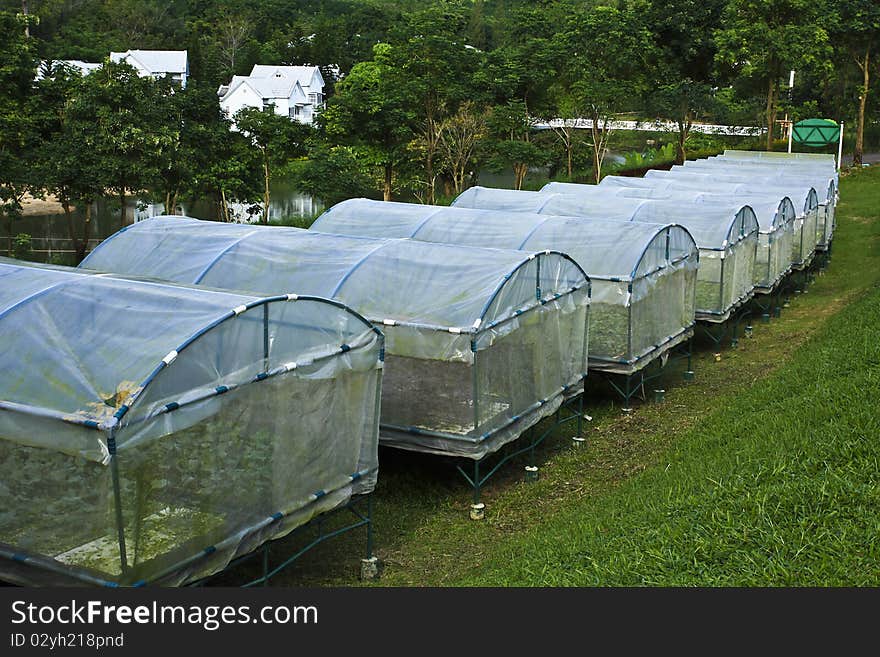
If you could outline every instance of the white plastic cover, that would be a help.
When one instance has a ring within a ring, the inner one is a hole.
[[[748,299],[754,293],[753,270],[758,240],[758,224],[753,211],[748,206],[697,204],[693,198],[666,196],[662,199],[630,198],[608,188],[616,186],[635,187],[663,187],[652,180],[608,177],[622,182],[596,186],[584,185],[577,193],[523,192],[482,188],[476,193],[464,192],[453,205],[497,209],[496,205],[527,212],[565,215],[592,220],[635,221],[666,224],[675,223],[684,226],[691,234],[700,250],[700,266],[697,277],[696,318],[716,322],[725,320],[734,308]],[[708,260],[717,260],[717,268]]]
[[[595,220],[520,212],[485,210],[354,199],[333,206],[317,219],[311,229],[325,232],[359,236],[386,237],[407,237],[428,242],[517,249],[533,252],[549,249],[567,252],[586,271],[592,282],[593,300],[591,308],[591,366],[605,369],[643,366],[643,362],[634,362],[644,355],[659,356],[669,344],[686,332],[694,322],[693,293],[698,258],[696,245],[687,230],[678,225]],[[632,326],[633,316],[628,310],[633,303],[653,309],[638,315],[647,318],[644,326]],[[653,277],[650,285],[630,285],[636,278]],[[673,286],[667,278],[676,280]]]
[[[284,535],[315,515],[344,503],[352,494],[371,491],[376,481],[382,336],[363,318],[337,303],[321,299],[264,298],[5,260],[0,261],[0,368],[0,557],[0,576],[20,582],[80,580],[132,584],[142,580],[176,584],[212,573],[263,541]]]
[[[388,355],[383,385],[383,441],[400,447],[477,458],[493,451],[557,407],[564,392],[580,385],[585,373],[589,282],[580,267],[569,257],[556,252],[534,254],[396,239],[388,240],[340,236],[292,228],[227,224],[175,216],[146,220],[109,238],[82,263],[83,267],[157,277],[227,289],[316,293],[337,298],[357,309],[386,332]],[[494,378],[474,382],[475,361],[479,372],[496,371]]]

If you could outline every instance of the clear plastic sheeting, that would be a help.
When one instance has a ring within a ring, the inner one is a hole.
[[[0,578],[19,583],[134,585],[139,583],[182,584],[221,570],[233,559],[348,501],[352,494],[370,492],[376,481],[382,334],[360,316],[336,302],[315,298],[257,297],[22,263],[0,260],[0,365],[4,374],[0,386]]]
[[[478,459],[497,449],[558,408],[565,395],[580,389],[586,372],[587,329],[590,287],[583,270],[569,257],[557,252],[527,253],[402,240],[340,236],[292,228],[227,224],[180,217],[162,217],[141,222],[106,240],[82,263],[82,267],[267,294],[284,289],[337,298],[365,315],[386,333],[387,351],[382,400],[382,442],[407,449]]]
[[[535,251],[550,249],[566,252],[588,273],[592,286],[589,362],[590,368],[623,373],[634,372],[690,335],[694,321],[694,300],[698,255],[695,243],[685,228],[675,225],[612,221],[594,221],[533,213],[485,210],[354,199],[334,205],[315,221],[312,230],[350,235],[380,237],[404,237],[431,242]]]
[[[792,256],[793,268],[800,270],[808,266],[815,253],[818,231],[818,199],[814,188],[806,186],[775,186],[760,181],[753,183],[710,181],[706,175],[694,175],[662,176],[657,174],[643,178],[636,178],[617,176],[606,176],[599,185],[599,188],[613,189],[618,196],[635,195],[642,199],[645,195],[632,190],[651,190],[650,195],[656,198],[669,198],[674,194],[684,193],[684,197],[696,198],[699,194],[707,192],[730,197],[770,196],[780,201],[787,196],[791,200],[797,214],[794,221],[794,236],[792,242]],[[621,188],[630,191],[624,193]]]
[[[609,186],[598,188],[622,197],[671,201],[676,200],[684,204],[703,203],[727,205],[746,204],[754,210],[759,226],[759,237],[754,269],[754,282],[757,293],[767,293],[774,289],[792,269],[795,249],[795,226],[799,226],[797,233],[798,241],[801,237],[803,221],[797,223],[797,214],[790,199],[785,197],[780,200],[777,195],[771,194],[765,196],[719,192],[707,193],[694,189],[682,189],[674,185],[640,188],[634,187]]]
[[[698,203],[728,204],[745,203],[754,211],[759,227],[758,244],[754,266],[753,282],[757,293],[768,293],[775,289],[786,275],[792,270],[793,262],[796,212],[790,199],[785,197],[780,201],[774,196],[756,196],[700,194],[693,198]]]
[[[622,178],[623,181],[637,181],[632,185],[627,184],[603,186],[583,185],[579,193],[527,192],[482,188],[475,194],[463,193],[452,205],[495,209],[496,197],[508,210],[517,210],[516,198],[522,199],[518,211],[555,215],[564,215],[588,220],[633,221],[664,224],[675,223],[687,228],[700,250],[700,266],[697,274],[696,319],[716,323],[726,320],[734,309],[754,295],[753,271],[758,239],[758,225],[753,210],[741,204],[712,206],[707,203],[695,203],[696,193],[692,198],[680,197],[668,192],[659,199],[628,197],[613,187],[652,187],[654,180]],[[655,187],[666,188],[662,183]]]
[[[684,170],[723,174],[725,176],[737,176],[740,182],[759,181],[763,184],[768,182],[789,187],[800,184],[815,188],[818,198],[817,249],[826,251],[833,238],[837,192],[838,175],[834,169],[793,166],[789,163],[759,160],[734,160],[721,157],[689,161],[683,166]]]
[[[735,309],[750,299],[755,294],[753,275],[758,243],[758,224],[754,211],[747,205],[736,204],[727,206],[712,204],[684,206],[679,202],[671,200],[643,202],[633,215],[633,221],[666,222],[675,217],[681,217],[683,211],[688,212],[688,217],[679,222],[687,227],[700,249],[700,265],[697,280],[696,303],[696,318],[714,323],[725,321]]]

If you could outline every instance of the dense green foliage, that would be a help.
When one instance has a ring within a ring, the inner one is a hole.
[[[880,20],[874,0],[774,0],[768,3],[745,0],[542,0],[434,0],[428,3],[369,0],[0,0],[0,200],[7,223],[13,221],[24,193],[53,192],[62,202],[81,203],[98,194],[113,194],[123,204],[128,193],[161,201],[170,212],[183,197],[213,198],[220,218],[229,218],[229,201],[266,202],[266,179],[291,172],[298,186],[330,202],[358,193],[438,201],[476,182],[481,170],[511,173],[518,188],[535,167],[549,167],[550,177],[597,180],[608,167],[607,149],[645,152],[646,142],[627,149],[609,127],[611,118],[666,119],[676,126],[654,148],[673,142],[677,161],[701,149],[691,128],[698,120],[771,127],[765,142],[772,147],[776,117],[783,111],[797,119],[820,114],[855,121],[855,161],[866,145],[878,140],[877,110],[869,100],[878,58],[874,55]],[[314,130],[273,138],[271,148],[254,147],[253,134],[229,133],[229,120],[218,110],[216,90],[234,74],[246,74],[255,63],[310,64],[322,67],[330,98]],[[135,48],[188,49],[192,80],[186,90],[173,93],[165,83],[140,80],[122,65],[107,66],[92,79],[74,80],[60,70],[33,81],[38,62],[74,58],[102,63],[110,52]],[[592,131],[562,126],[536,132],[534,123],[551,118],[592,119]],[[798,75],[794,90],[786,89],[792,67]],[[89,162],[75,161],[86,148],[95,158]]]

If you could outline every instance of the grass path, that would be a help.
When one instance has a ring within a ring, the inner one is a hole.
[[[721,362],[713,362],[709,348],[697,354],[694,382],[667,381],[665,402],[640,405],[633,414],[624,417],[609,398],[590,401],[589,448],[572,450],[563,436],[541,450],[541,478],[532,484],[522,480],[518,469],[511,468],[486,491],[487,518],[480,522],[467,521],[468,493],[461,481],[434,459],[384,452],[375,503],[376,549],[385,566],[381,585],[802,584],[880,584],[880,412],[877,407],[880,378],[880,167],[852,173],[842,181],[834,255],[830,268],[770,324],[755,324],[754,338],[741,340],[739,350],[726,349]],[[350,536],[327,544],[275,581],[279,584],[353,584],[353,555],[361,551],[362,536]]]

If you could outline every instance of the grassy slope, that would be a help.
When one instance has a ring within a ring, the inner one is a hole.
[[[880,451],[877,400],[880,383],[880,350],[876,339],[880,302],[880,168],[855,173],[843,181],[834,257],[829,269],[772,324],[755,324],[754,337],[714,362],[708,347],[696,355],[696,381],[666,380],[666,402],[640,405],[632,415],[622,415],[612,397],[590,397],[589,448],[569,450],[566,432],[540,450],[541,479],[534,483],[523,482],[519,468],[509,465],[486,490],[487,518],[480,522],[467,521],[468,491],[450,468],[437,459],[384,450],[375,502],[376,553],[386,565],[380,585],[539,584],[880,584],[880,498],[877,491]],[[274,581],[278,585],[351,585],[363,538],[359,532],[324,544]],[[286,541],[276,548],[279,557],[292,549]]]
[[[800,304],[801,313],[833,303],[832,314],[843,296],[859,298],[824,324],[820,315],[811,319],[817,333],[792,356],[791,360],[757,385],[728,390],[714,400],[719,410],[706,414],[695,427],[680,435],[654,466],[608,495],[566,496],[551,515],[525,532],[495,545],[479,570],[457,576],[456,583],[499,584],[741,584],[880,584],[880,416],[876,402],[880,388],[880,291],[877,286],[880,195],[880,177],[872,171],[846,182],[841,210],[841,228],[831,273],[822,277]]]

